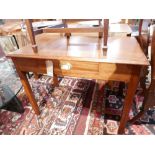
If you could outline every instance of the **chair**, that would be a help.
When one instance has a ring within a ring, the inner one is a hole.
[[[79,25],[83,27],[87,27],[87,23],[88,21],[90,25],[90,22],[92,22],[91,25],[88,26],[91,27],[89,26],[94,27],[101,27],[102,25],[102,19],[65,19],[61,20],[63,21],[65,27],[68,28],[69,26],[67,25],[72,24],[76,25],[74,24],[76,24],[78,28],[78,24]],[[99,32],[98,35],[99,38],[102,38],[103,37],[103,33],[101,32]],[[68,37],[72,36],[71,35],[71,33],[67,34],[64,34]],[[95,24],[92,23],[95,22]]]
[[[64,28],[47,28],[49,27],[43,28],[39,30],[34,31],[33,28],[32,24],[32,20],[28,19],[26,21],[27,31],[28,31],[34,52],[37,52],[37,47],[35,39],[35,35],[37,34],[44,33],[65,33],[67,37],[68,38],[69,38],[71,33],[94,33],[98,32],[101,35],[100,33],[104,33],[103,49],[105,50],[107,47],[108,33],[109,21],[108,19],[104,19],[104,27],[100,26],[101,24],[97,27],[80,28],[76,27],[78,28],[68,28],[67,24],[67,20],[65,19],[63,20],[64,26]]]
[[[144,100],[142,106],[142,107],[139,113],[129,121],[129,123],[133,123],[144,115],[149,109],[150,108],[154,107],[155,105],[155,27],[153,30],[152,38],[151,36],[151,41],[150,40],[150,39],[145,42],[145,40],[140,38],[141,39],[141,47],[143,47],[144,52],[148,51],[145,46],[142,46],[143,45],[147,45],[147,49],[149,44],[151,42],[151,61],[150,60],[151,70],[151,79],[150,84],[148,88],[146,86],[145,80],[147,79],[148,73],[148,68],[144,68],[144,70],[140,81],[142,84],[144,88],[143,87],[144,91]],[[146,54],[148,54],[147,52]]]
[[[134,20],[134,25],[132,22],[132,26],[131,26],[133,30],[132,36],[136,36],[135,37],[137,40],[143,51],[147,58],[148,56],[148,49],[151,42],[150,27],[153,23],[153,21],[151,20],[147,20],[147,24],[145,24],[145,29],[143,28],[144,26],[145,20],[141,19],[137,20],[136,21],[136,25]],[[146,87],[146,77],[148,73],[147,67],[143,67],[143,69],[141,71],[140,84],[144,91],[145,91]]]

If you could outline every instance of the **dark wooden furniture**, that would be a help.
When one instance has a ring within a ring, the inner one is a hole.
[[[106,45],[106,38],[104,41],[98,37],[84,36],[73,36],[68,39],[65,37],[60,37],[60,35],[48,33],[44,33],[36,36],[36,39],[34,43],[34,34],[30,26],[29,32],[33,45],[30,45],[18,50],[13,53],[8,54],[8,57],[11,57],[16,67],[16,69],[20,77],[26,93],[35,112],[39,116],[40,112],[30,86],[26,76],[26,72],[33,72],[42,74],[47,73],[47,69],[46,62],[49,61],[53,62],[54,81],[57,86],[58,83],[57,76],[68,76],[75,77],[96,79],[103,80],[108,80],[123,81],[128,83],[128,90],[126,96],[119,128],[118,133],[123,134],[129,116],[129,112],[132,105],[132,100],[138,84],[139,80],[140,72],[142,67],[149,64],[147,59],[141,49],[138,43],[134,37],[110,37],[109,36],[105,55],[104,52],[103,45]],[[65,33],[80,32],[102,32],[103,34],[103,29],[99,28],[87,29],[69,29],[66,28],[62,29],[43,29],[44,32],[61,32]]]
[[[148,88],[146,86],[146,80],[149,72],[147,67],[145,67],[141,78],[142,80],[140,81],[142,86],[143,86],[144,92],[144,100],[142,106],[142,107],[139,113],[128,122],[133,123],[144,115],[149,109],[150,108],[154,107],[155,105],[155,28],[153,31],[153,34],[151,38],[151,61],[150,59],[151,63],[150,62],[151,66],[151,79],[150,84]],[[139,43],[143,44],[141,45],[141,47],[143,47],[144,52],[148,57],[148,50],[145,48],[148,48],[149,42],[149,41],[147,41],[147,45],[144,39],[140,41],[143,41]],[[148,47],[142,46],[143,45],[146,44],[147,46]],[[150,40],[150,38],[148,39]]]

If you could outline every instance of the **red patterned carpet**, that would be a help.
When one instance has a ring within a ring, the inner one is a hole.
[[[41,115],[39,117],[35,115],[23,90],[19,94],[18,96],[22,102],[25,109],[25,113],[21,114],[4,110],[0,110],[0,134],[11,135],[77,135],[81,135],[85,134],[92,135],[117,134],[118,122],[121,112],[125,94],[125,87],[124,83],[112,82],[108,84],[99,84],[92,80],[88,80],[71,78],[64,78],[60,79],[59,87],[51,87],[52,79],[46,76],[42,76],[39,80],[36,81],[32,78],[30,81],[41,111]],[[155,134],[155,109],[150,109],[143,118],[134,124],[127,127],[125,134],[138,134],[142,135],[151,134]],[[142,102],[143,98],[139,95],[143,91],[139,88],[135,97],[135,102],[133,108],[130,114],[131,116],[136,113]],[[104,115],[104,110],[106,110],[113,113],[113,115]]]

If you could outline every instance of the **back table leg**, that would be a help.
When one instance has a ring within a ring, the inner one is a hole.
[[[134,68],[133,74],[131,76],[128,86],[127,95],[126,93],[125,101],[123,109],[121,118],[120,123],[119,129],[118,130],[118,134],[123,134],[128,120],[129,118],[129,113],[131,109],[133,101],[133,100],[135,93],[136,90],[139,82],[140,70],[140,69],[138,66],[135,70]]]
[[[58,86],[59,85],[58,76],[55,74],[54,73],[53,80],[54,86]]]

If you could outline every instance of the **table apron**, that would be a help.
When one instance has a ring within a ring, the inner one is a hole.
[[[108,80],[123,81],[127,82],[129,81],[132,74],[132,69],[137,66],[132,65],[122,64],[117,64],[101,62],[78,61],[72,60],[50,60],[53,62],[54,70],[54,74],[60,76],[67,76],[92,79]],[[16,65],[20,71],[27,72],[32,72],[40,74],[47,74],[46,60],[44,59],[21,58],[20,58],[12,58],[13,61]],[[67,70],[60,68],[62,67],[60,66],[65,64],[70,64],[71,66],[71,68]]]

